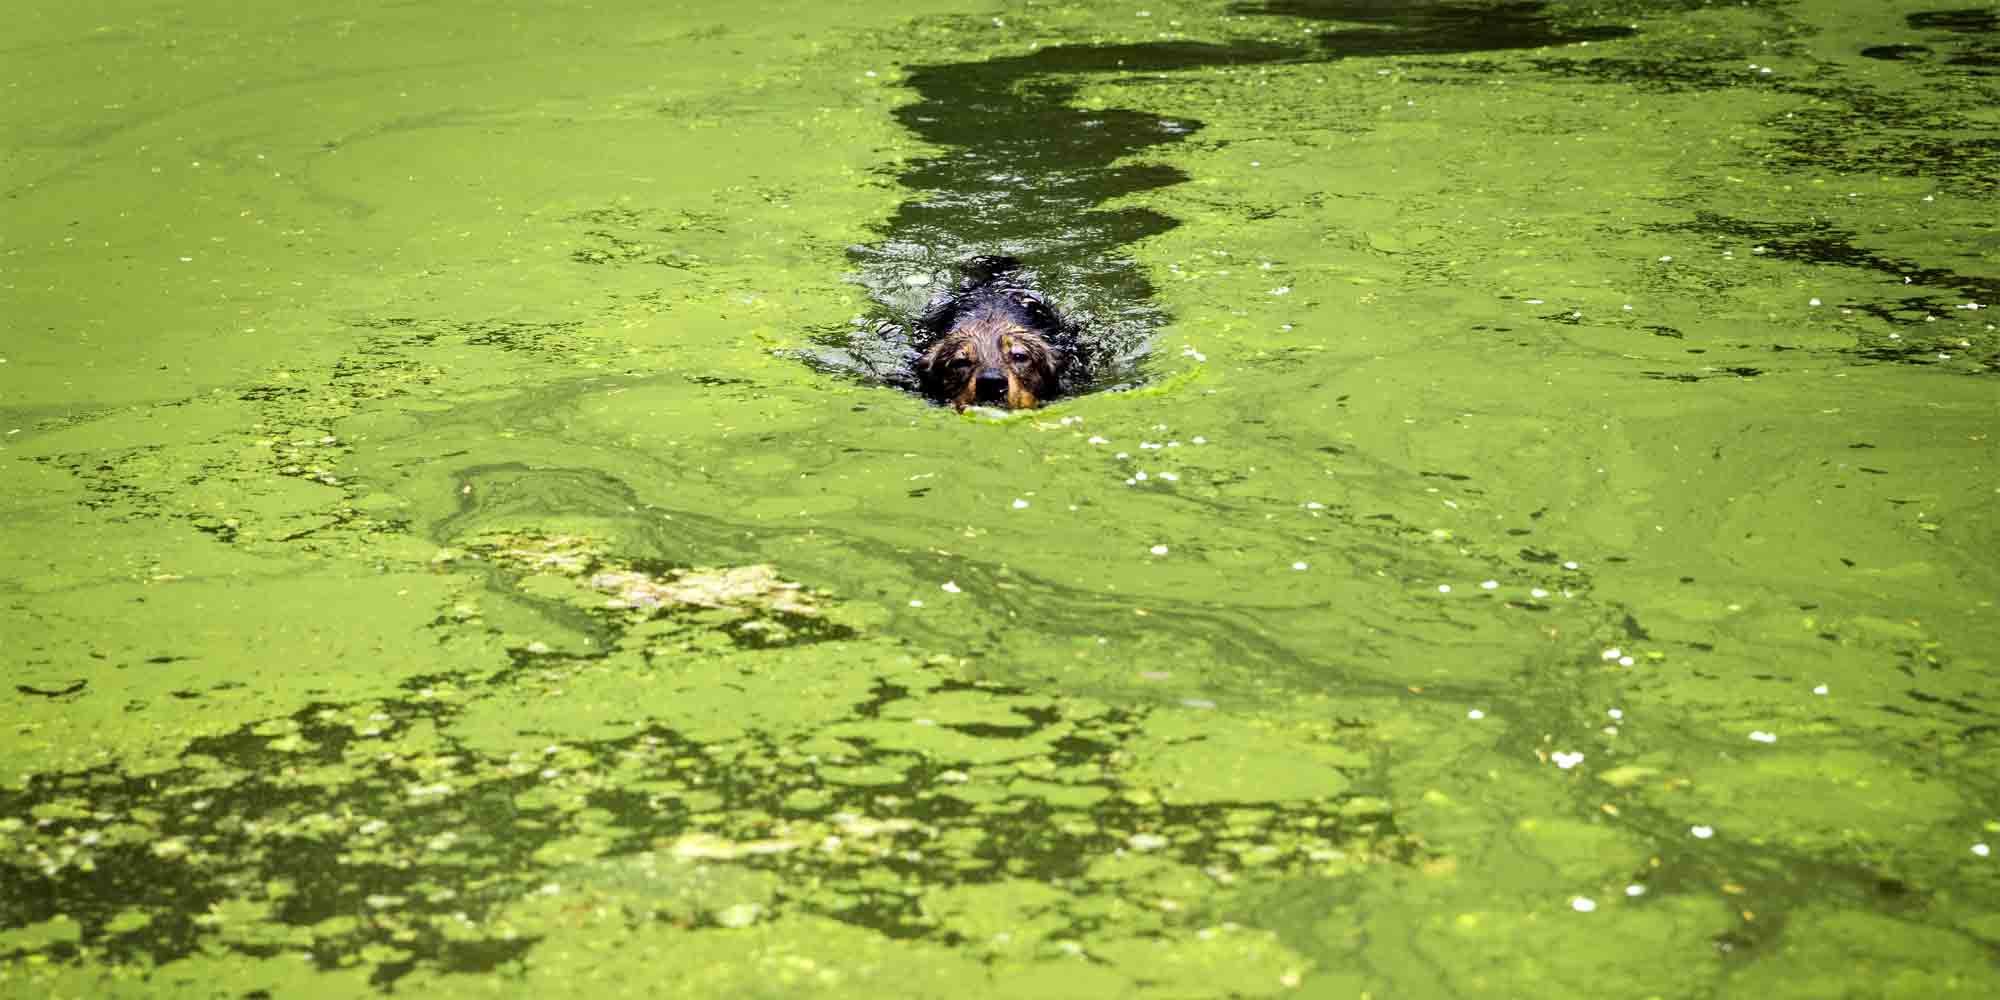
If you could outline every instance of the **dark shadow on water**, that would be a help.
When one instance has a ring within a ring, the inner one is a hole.
[[[1162,79],[1231,67],[1335,61],[1350,56],[1427,55],[1535,47],[1630,35],[1626,27],[1563,28],[1540,3],[1455,3],[1271,0],[1229,7],[1234,14],[1352,22],[1358,27],[1329,30],[1303,43],[1173,41],[1111,45],[1059,45],[995,59],[909,66],[906,84],[919,98],[897,112],[898,121],[940,152],[908,163],[896,179],[912,193],[881,228],[882,239],[851,252],[860,279],[884,313],[823,334],[807,361],[822,370],[905,386],[913,382],[908,366],[922,347],[909,332],[938,289],[951,288],[960,263],[979,254],[1003,254],[1026,262],[1022,276],[1083,325],[1093,360],[1087,381],[1092,390],[1127,387],[1143,378],[1142,363],[1153,333],[1170,319],[1153,301],[1153,285],[1128,248],[1177,227],[1179,219],[1151,207],[1104,207],[1118,198],[1177,185],[1191,178],[1177,167],[1134,161],[1149,149],[1182,143],[1203,129],[1200,121],[1125,108],[1087,108],[1074,101],[1089,76]]]
[[[1552,20],[1544,2],[1520,2],[1492,4],[1414,0],[1261,0],[1231,4],[1230,12],[1245,15],[1270,15],[1342,22],[1357,26],[1337,29],[1318,35],[1318,46],[1332,58],[1367,55],[1433,55],[1530,48],[1623,38],[1635,33],[1626,26],[1563,26]]]

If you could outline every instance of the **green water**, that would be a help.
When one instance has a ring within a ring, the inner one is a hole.
[[[332,9],[112,0],[13,13],[0,51],[0,663],[0,991],[9,996],[658,996],[1979,997],[2000,993],[2000,610],[2000,277],[2000,13],[1911,3],[1273,4],[344,4]],[[852,322],[905,317],[967,252],[1016,251],[1116,348],[1127,384],[1012,416],[937,408],[831,362]]]

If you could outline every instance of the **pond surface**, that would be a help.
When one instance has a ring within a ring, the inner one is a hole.
[[[0,47],[0,516],[0,991],[10,996],[309,995],[1982,997],[2000,988],[2000,370],[2000,13],[1911,2],[1623,0],[1589,4],[1264,0],[1231,4],[715,3],[237,5],[119,0],[15,13]],[[880,383],[864,330],[905,321],[975,253],[1015,254],[1112,359],[1088,392],[1036,411],[952,411]]]

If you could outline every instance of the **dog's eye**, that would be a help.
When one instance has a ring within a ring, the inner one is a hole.
[[[972,359],[963,357],[953,358],[949,363],[949,367],[959,370],[963,370],[971,367],[974,363]]]
[[[1010,353],[1010,359],[1017,364],[1026,363],[1030,360],[1030,354],[1023,350],[1015,350]]]

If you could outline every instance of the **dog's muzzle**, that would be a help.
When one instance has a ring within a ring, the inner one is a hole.
[[[998,368],[987,368],[977,375],[975,390],[975,402],[1005,405],[1008,399],[1009,384],[1006,374]]]

